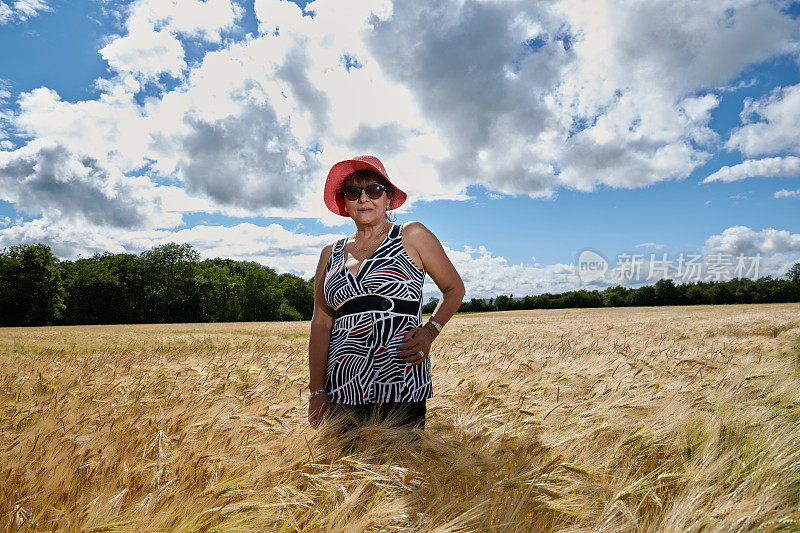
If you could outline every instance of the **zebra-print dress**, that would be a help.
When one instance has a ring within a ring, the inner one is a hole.
[[[415,265],[403,247],[401,238],[403,225],[393,225],[384,240],[372,255],[359,264],[360,270],[354,276],[345,265],[345,238],[336,242],[326,266],[324,293],[327,304],[333,309],[339,308],[345,301],[360,295],[373,294],[417,302],[417,316],[377,310],[344,315],[335,319],[331,333],[327,364],[326,387],[331,402],[353,405],[386,402],[417,402],[432,397],[429,357],[417,365],[408,364],[396,356],[404,334],[410,329],[421,326],[422,289],[425,273]]]

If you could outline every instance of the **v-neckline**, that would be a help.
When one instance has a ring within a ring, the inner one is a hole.
[[[388,239],[395,226],[396,225],[392,224],[385,237],[375,250],[366,258],[359,262],[359,268],[357,273],[353,274],[349,267],[347,265],[347,250],[343,249],[345,256],[343,260],[343,266],[345,269],[351,276],[354,280],[358,280],[361,273],[366,262],[370,260],[384,245]],[[347,243],[345,241],[345,248]]]

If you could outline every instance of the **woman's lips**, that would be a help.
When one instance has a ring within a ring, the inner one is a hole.
[[[358,209],[359,212],[363,212],[372,211],[372,209],[370,208],[361,208],[363,209]]]

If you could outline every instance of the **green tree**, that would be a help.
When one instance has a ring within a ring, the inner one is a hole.
[[[602,292],[603,306],[610,307],[620,307],[626,305],[626,299],[627,289],[626,289],[620,285],[614,286],[606,289]]]
[[[60,316],[64,308],[62,297],[63,287],[59,262],[48,246],[42,244],[13,246],[0,252],[0,325],[44,325],[53,324]]]
[[[656,304],[656,294],[653,286],[644,286],[633,290],[627,295],[626,304],[634,306],[651,306]]]
[[[728,287],[727,283],[722,282],[718,283],[714,283],[710,288],[711,302],[713,304],[729,304],[734,303],[734,296]]]
[[[219,266],[212,263],[201,269],[202,282],[201,287],[204,320],[219,322],[228,322],[238,320],[241,314],[241,306],[237,297],[236,283],[237,279],[230,272],[226,266]]]
[[[495,299],[494,304],[498,311],[502,311],[507,310],[511,308],[511,300],[508,296],[504,295],[500,295]]]
[[[96,254],[91,258],[62,263],[65,288],[65,305],[64,322],[68,324],[89,324],[118,323],[120,307],[128,304],[120,298],[121,289],[119,280],[102,256]]]
[[[267,267],[251,268],[245,276],[243,281],[238,285],[240,302],[242,307],[242,321],[260,321],[279,320],[281,313],[280,308],[284,299],[278,283],[278,277],[272,269]]]
[[[676,305],[681,303],[681,293],[672,280],[668,278],[662,278],[657,281],[654,286],[655,302],[658,305]]]
[[[190,244],[169,243],[141,253],[145,284],[144,289],[148,314],[155,322],[170,322],[199,320],[202,315],[202,307],[200,301],[200,287],[203,281],[200,275],[199,253],[193,250]]]
[[[314,288],[313,283],[306,282],[302,278],[289,274],[282,274],[279,276],[280,284],[280,288],[287,303],[299,313],[300,320],[310,320],[313,314],[314,302]]]
[[[795,282],[800,282],[800,262],[796,262],[787,272],[786,275],[786,279]]]
[[[711,303],[711,298],[710,293],[706,291],[704,285],[697,283],[691,283],[686,286],[684,293],[686,302],[692,305],[702,305]]]

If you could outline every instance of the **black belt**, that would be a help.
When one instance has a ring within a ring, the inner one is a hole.
[[[413,316],[417,316],[420,308],[418,301],[412,301],[386,297],[372,294],[355,297],[342,304],[336,311],[336,318],[347,315],[352,314],[373,311],[384,311]]]

